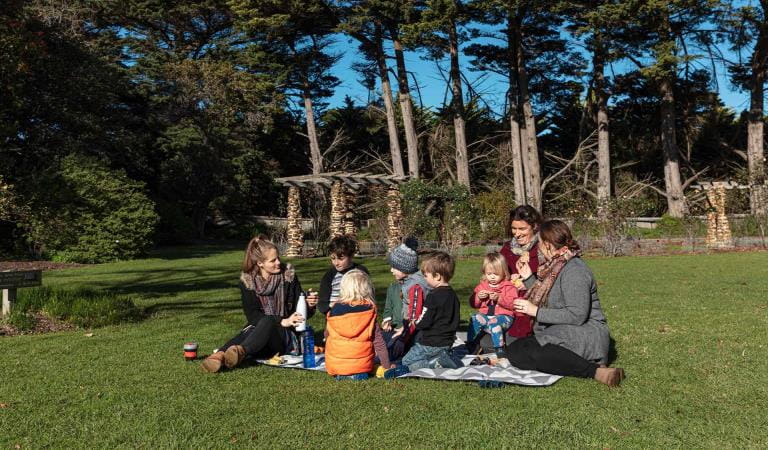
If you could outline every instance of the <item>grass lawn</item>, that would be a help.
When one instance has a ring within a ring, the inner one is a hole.
[[[629,377],[620,388],[611,389],[590,380],[564,379],[547,388],[510,387],[497,390],[480,389],[473,383],[415,380],[336,382],[327,375],[254,366],[217,375],[203,374],[196,363],[182,360],[182,344],[194,338],[206,353],[233,335],[244,324],[236,282],[243,249],[210,246],[159,251],[149,259],[44,274],[45,285],[102,288],[130,294],[152,315],[142,322],[96,329],[89,338],[84,330],[43,335],[0,338],[0,448],[79,447],[389,447],[442,448],[489,446],[498,447],[768,447],[768,252],[587,259],[598,279],[600,295],[616,345],[616,366],[625,367]],[[461,260],[452,284],[465,299],[478,279],[480,259]],[[329,263],[325,258],[295,261],[304,288],[315,287]],[[380,302],[391,277],[384,259],[363,259],[373,274]],[[463,330],[471,308],[462,304]],[[317,316],[311,320],[316,329],[323,327],[323,319]]]

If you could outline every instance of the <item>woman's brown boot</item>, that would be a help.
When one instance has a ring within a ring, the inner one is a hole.
[[[225,352],[219,351],[205,358],[202,364],[202,370],[211,373],[215,373],[221,371],[224,362]]]
[[[238,345],[234,345],[229,347],[224,354],[224,363],[227,368],[231,369],[237,366],[244,360],[246,353],[244,347]]]
[[[612,387],[618,386],[625,377],[624,371],[622,368],[618,368],[598,367],[595,373],[594,379],[602,383]]]

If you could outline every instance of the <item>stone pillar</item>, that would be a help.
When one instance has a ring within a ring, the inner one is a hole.
[[[387,192],[387,196],[388,216],[387,220],[388,224],[387,231],[387,245],[389,250],[391,250],[401,243],[402,235],[401,227],[402,215],[401,200],[399,190],[393,187],[390,187]]]
[[[717,200],[717,241],[718,247],[733,247],[732,235],[728,219],[726,213],[727,192],[725,187],[720,186],[715,189]]]
[[[717,195],[714,189],[707,189],[705,190],[708,202],[710,206],[707,213],[707,227],[706,246],[713,247],[717,246],[717,230],[718,226],[717,219],[718,215],[716,211],[718,201],[717,200]]]
[[[724,186],[718,186],[706,190],[707,198],[711,207],[707,215],[707,235],[706,242],[707,246],[721,248],[733,247],[732,234],[726,212],[727,192]]]
[[[334,182],[331,187],[331,202],[330,233],[331,237],[339,236],[344,234],[345,230],[344,224],[346,216],[346,209],[345,205],[346,201],[343,184],[340,182]]]
[[[300,192],[298,187],[290,186],[288,192],[287,221],[287,235],[288,247],[285,257],[301,257],[303,248],[303,231],[301,225]]]
[[[344,234],[353,237],[355,237],[358,231],[355,222],[355,211],[354,213],[357,198],[357,194],[348,187],[345,190],[345,208],[346,206],[344,225]]]

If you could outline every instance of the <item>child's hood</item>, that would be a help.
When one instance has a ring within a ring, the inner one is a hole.
[[[406,294],[414,285],[419,284],[424,292],[424,295],[428,294],[432,289],[428,284],[422,272],[421,271],[417,271],[404,279],[403,284],[403,293]]]
[[[376,315],[374,307],[363,311],[350,312],[339,316],[330,316],[328,320],[332,325],[333,330],[339,335],[346,338],[355,338],[364,332],[370,325],[371,321],[375,321]]]

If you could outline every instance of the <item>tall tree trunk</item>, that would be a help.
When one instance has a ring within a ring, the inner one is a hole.
[[[466,139],[464,110],[458,50],[458,39],[455,24],[451,24],[448,30],[450,51],[450,74],[452,86],[452,96],[454,131],[455,135],[457,178],[457,182],[470,188],[470,179]]]
[[[387,125],[389,140],[389,144],[394,175],[405,176],[396,123],[395,112],[392,97],[392,93],[388,73],[385,55],[383,47],[383,36],[381,23],[375,23],[375,34],[376,58],[382,90],[382,94],[384,102],[387,121]]]
[[[515,196],[515,204],[520,205],[527,204],[526,191],[526,187],[524,167],[524,156],[523,147],[526,143],[525,139],[521,139],[520,115],[518,97],[519,97],[518,84],[516,81],[517,73],[517,49],[519,42],[516,38],[516,34],[514,29],[512,20],[508,20],[506,29],[507,37],[508,59],[510,69],[508,76],[509,80],[510,146],[513,168]]]
[[[679,161],[680,157],[676,139],[674,84],[676,68],[674,63],[665,63],[662,68],[665,73],[660,80],[661,108],[661,137],[664,159],[665,189],[668,206],[668,212],[670,216],[680,218],[686,214],[687,210],[681,178]],[[660,36],[665,43],[674,43],[669,17],[666,17]],[[667,54],[663,55],[669,61],[674,61],[674,49],[670,47]]]
[[[597,195],[599,210],[601,213],[605,211],[605,205],[610,201],[611,193],[611,172],[610,157],[609,134],[609,124],[607,102],[608,97],[605,86],[604,66],[605,62],[605,54],[600,35],[596,33],[595,40],[595,45],[593,57],[594,84],[597,102],[597,115],[596,119],[598,131],[598,172]]]
[[[310,154],[313,174],[318,174],[323,172],[323,159],[321,154],[312,105],[311,93],[308,80],[304,80],[303,85],[302,96],[304,103],[307,126],[307,132],[310,144]]]
[[[398,95],[405,132],[408,155],[408,167],[409,175],[413,178],[419,178],[419,166],[418,141],[414,123],[414,116],[404,57],[402,43],[399,36],[399,32],[396,27],[391,27],[389,30],[393,43],[395,55],[398,78]]]
[[[764,86],[768,69],[768,25],[762,24],[752,58],[751,65],[752,76],[751,81],[750,109],[749,113],[747,146],[748,166],[750,190],[750,205],[751,213],[755,215],[763,215],[768,214],[768,193],[765,185],[766,181],[764,151]],[[764,15],[768,13],[764,6]]]
[[[676,139],[673,83],[670,75],[666,75],[660,82],[660,89],[662,97],[661,108],[661,136],[664,158],[665,190],[668,204],[668,212],[670,216],[681,218],[686,214],[686,206],[680,174],[679,154]]]
[[[513,170],[515,194],[515,201],[517,205],[522,205],[526,203],[526,198],[525,179],[523,165],[523,154],[521,144],[521,133],[518,116],[517,105],[512,106],[510,114],[510,145],[512,157]]]
[[[525,169],[526,177],[529,182],[529,187],[530,191],[527,193],[530,200],[529,203],[538,210],[542,212],[541,172],[537,144],[537,137],[535,119],[532,109],[528,88],[527,72],[525,68],[525,57],[523,52],[522,45],[518,45],[517,52],[517,66],[519,87],[525,125],[525,150],[527,165]],[[518,33],[518,39],[521,43],[522,41]],[[519,33],[519,26],[516,31]]]

